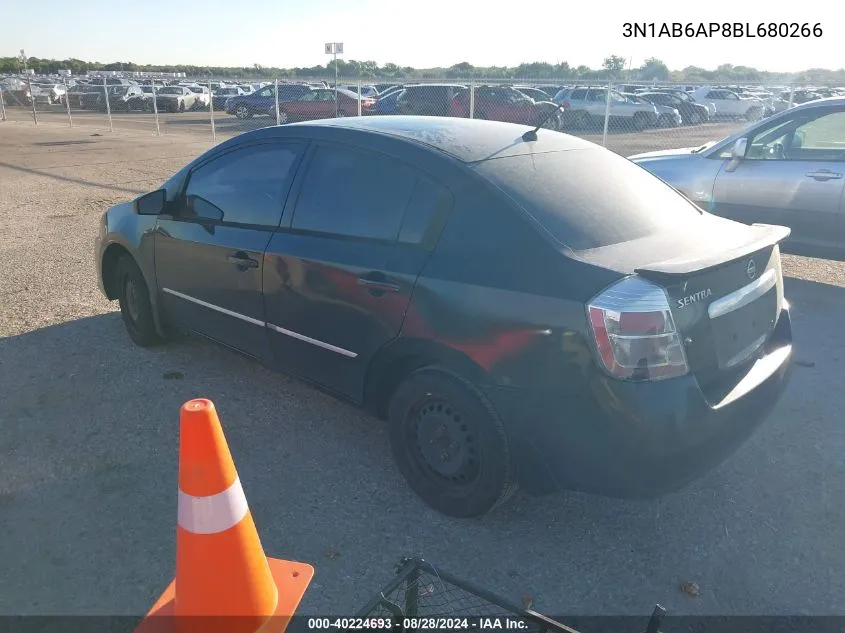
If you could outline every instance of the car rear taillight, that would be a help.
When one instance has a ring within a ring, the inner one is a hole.
[[[639,277],[634,276],[623,279],[605,290],[588,303],[587,310],[600,364],[613,377],[628,380],[657,380],[684,375],[689,371],[681,338],[673,320],[668,299],[663,288]]]
[[[569,108],[571,104],[567,101],[563,101],[561,104],[561,105],[564,109],[568,109]]]

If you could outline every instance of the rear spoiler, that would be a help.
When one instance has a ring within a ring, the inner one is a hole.
[[[751,224],[753,231],[750,239],[743,244],[726,251],[717,249],[713,253],[699,258],[686,260],[678,259],[659,262],[635,269],[636,273],[648,278],[660,278],[682,276],[704,272],[718,267],[732,261],[746,257],[756,252],[775,245],[788,238],[791,233],[791,229],[784,226],[764,224]]]

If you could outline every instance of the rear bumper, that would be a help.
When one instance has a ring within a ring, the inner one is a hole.
[[[743,376],[728,394],[713,402],[702,390],[694,375],[648,383],[623,382],[596,375],[591,381],[589,393],[567,398],[553,394],[494,388],[489,395],[506,419],[517,457],[521,483],[528,492],[539,493],[570,489],[616,497],[653,497],[676,491],[716,467],[740,447],[769,414],[787,385],[791,373],[792,339],[790,316],[787,308],[782,313],[765,353]]]

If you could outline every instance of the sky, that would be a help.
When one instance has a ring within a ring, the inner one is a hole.
[[[724,63],[792,73],[812,67],[837,69],[845,67],[845,57],[834,43],[843,41],[845,22],[837,19],[839,0],[815,0],[810,11],[806,2],[751,0],[708,0],[704,2],[607,0],[596,2],[569,0],[535,0],[531,2],[460,0],[149,0],[122,4],[113,0],[1,0],[0,5],[0,56],[18,55],[21,48],[31,57],[64,59],[70,57],[99,62],[130,61],[141,64],[193,64],[201,66],[310,66],[326,63],[332,57],[324,53],[324,42],[344,42],[344,58],[422,68],[451,65],[464,61],[476,66],[515,66],[524,62],[542,61],[598,68],[607,55],[620,55],[636,67],[649,57],[658,57],[674,70],[693,65],[711,69]],[[625,38],[622,25],[629,22],[655,23],[658,31],[662,23],[749,22],[755,30],[758,23],[820,23],[823,36],[804,38]]]

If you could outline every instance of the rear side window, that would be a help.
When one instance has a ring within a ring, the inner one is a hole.
[[[185,192],[189,202],[187,211],[197,217],[213,216],[215,207],[223,212],[223,221],[251,225],[277,226],[280,221],[283,207],[301,149],[300,145],[292,143],[273,143],[246,147],[225,154],[209,162],[192,172]],[[190,204],[192,195],[203,200],[198,204]]]
[[[292,229],[350,237],[417,244],[422,242],[444,197],[440,188],[424,179],[414,170],[386,156],[349,147],[324,145],[317,148],[308,166],[292,223]]]
[[[599,149],[580,150],[507,157],[483,161],[476,167],[477,171],[501,189],[521,206],[560,243],[576,250],[592,249],[632,240],[668,230],[695,230],[696,221],[703,214],[693,203],[644,169],[622,157]]]
[[[577,101],[583,100],[586,98],[587,90],[573,90],[570,94],[569,99]]]

